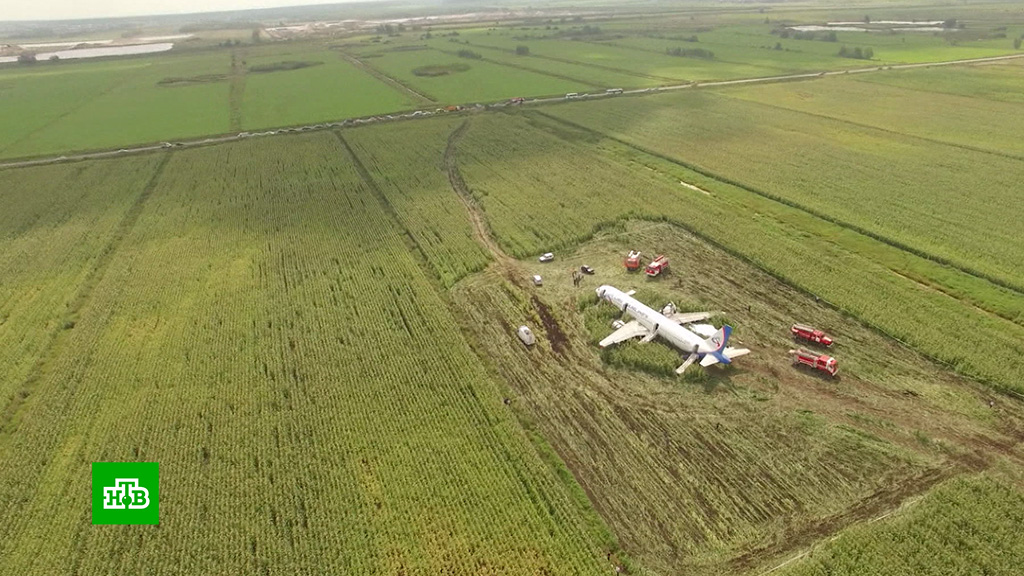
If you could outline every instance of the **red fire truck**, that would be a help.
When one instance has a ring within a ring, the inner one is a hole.
[[[669,266],[669,262],[666,256],[662,255],[658,255],[646,268],[645,272],[648,277],[655,277],[668,270]]]
[[[800,324],[794,324],[791,328],[791,332],[794,338],[801,339],[828,347],[833,344],[833,339],[822,331],[806,325]]]
[[[635,271],[639,269],[641,265],[641,261],[642,255],[640,251],[635,250],[631,250],[628,254],[624,262],[626,269],[630,271]]]
[[[823,371],[834,377],[838,371],[838,366],[836,361],[833,357],[826,355],[801,349],[788,351],[793,357],[793,365],[805,365],[815,369]]]

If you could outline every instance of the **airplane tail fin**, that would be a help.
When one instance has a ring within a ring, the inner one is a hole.
[[[730,358],[724,353],[732,330],[731,326],[726,325],[704,342],[714,349],[707,354],[712,356],[719,362],[725,364],[731,364]]]

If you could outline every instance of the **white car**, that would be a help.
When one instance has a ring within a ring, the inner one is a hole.
[[[531,330],[526,326],[520,326],[517,332],[517,334],[521,341],[528,347],[534,345],[536,342],[535,338]]]
[[[539,261],[542,262],[549,262],[553,260],[554,258],[554,254],[549,252],[544,254],[539,257]]]

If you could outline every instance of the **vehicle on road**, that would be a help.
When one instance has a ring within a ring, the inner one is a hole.
[[[533,275],[532,277],[532,281],[535,286],[541,286],[543,285],[543,281],[541,276],[539,275]]]
[[[583,274],[592,275],[594,274],[594,269],[591,267],[587,265],[581,265],[580,270]]]

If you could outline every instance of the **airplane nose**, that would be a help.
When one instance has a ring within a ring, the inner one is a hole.
[[[603,298],[606,288],[606,286],[601,286],[596,289],[596,292],[599,298]]]

